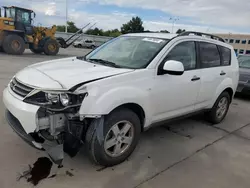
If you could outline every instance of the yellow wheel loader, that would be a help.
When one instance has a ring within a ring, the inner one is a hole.
[[[24,53],[25,48],[29,48],[33,53],[37,54],[44,53],[47,55],[54,55],[58,54],[60,48],[66,48],[70,46],[74,41],[81,37],[82,29],[88,26],[88,24],[66,40],[62,38],[55,38],[56,29],[55,25],[50,28],[42,27],[37,27],[33,26],[32,22],[36,15],[35,11],[19,7],[11,6],[9,7],[3,7],[3,10],[0,6],[0,50],[8,54],[20,55]],[[71,39],[76,36],[77,38]]]

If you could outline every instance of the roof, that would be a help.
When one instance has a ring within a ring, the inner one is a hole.
[[[162,33],[158,32],[160,33],[155,32],[157,33],[148,33],[144,32],[146,33],[135,33],[125,34],[125,36],[138,36],[147,37],[158,38],[167,39],[171,39],[177,36],[177,34]]]
[[[21,9],[32,12],[34,11],[32,10],[20,7],[14,6],[4,6],[4,8],[17,8]]]
[[[192,31],[187,31],[180,34],[161,33],[160,32],[150,33],[133,33],[125,34],[125,36],[135,36],[150,37],[155,38],[168,39],[170,40],[177,37],[191,37],[194,39],[202,39],[213,43],[217,42],[216,43],[227,47],[232,48],[232,46],[226,43],[225,42],[221,37],[207,33],[204,33]]]

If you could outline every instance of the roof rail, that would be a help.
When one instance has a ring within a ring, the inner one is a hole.
[[[222,42],[224,42],[226,41],[222,38],[221,37],[206,33],[191,31],[186,31],[182,33],[177,36],[187,36],[191,34],[198,36],[204,36],[212,38],[210,39],[218,40]]]

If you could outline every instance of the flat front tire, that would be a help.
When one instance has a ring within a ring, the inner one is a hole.
[[[213,107],[207,114],[207,120],[214,124],[217,124],[224,120],[224,119],[227,114],[230,104],[230,97],[229,93],[225,91],[218,97]]]
[[[88,154],[91,160],[95,163],[104,166],[111,166],[116,165],[122,162],[128,158],[134,150],[139,140],[141,129],[140,121],[138,117],[135,113],[130,110],[125,108],[121,108],[116,110],[112,112],[107,116],[105,117],[103,127],[103,137],[102,141],[98,140],[97,132],[95,124],[95,119],[91,124],[87,131],[86,136],[86,143]]]

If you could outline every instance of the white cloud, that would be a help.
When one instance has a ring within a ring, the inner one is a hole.
[[[247,28],[250,26],[249,18],[250,16],[250,0],[242,0],[239,2],[233,0],[160,0],[68,0],[69,8],[69,19],[73,21],[80,27],[90,22],[98,24],[95,26],[105,29],[109,29],[120,28],[122,24],[130,20],[135,14],[124,12],[119,12],[115,10],[109,14],[103,14],[96,12],[90,13],[83,11],[76,11],[77,7],[82,7],[91,2],[107,5],[116,5],[122,7],[135,7],[139,8],[160,10],[180,18],[180,20],[176,22],[174,31],[179,28],[189,30],[193,30],[205,32],[209,31],[215,33],[221,32],[226,33],[239,31],[238,27]],[[65,8],[65,0],[1,0],[3,5],[15,5],[33,9],[37,14],[36,23],[41,23],[46,26],[65,24],[66,19]],[[172,30],[172,24],[168,17],[165,18],[159,17],[159,19],[151,20],[143,19],[145,29],[154,31],[159,30]],[[189,20],[188,24],[184,24],[186,17]],[[232,29],[220,29],[227,26]]]
[[[55,2],[51,2],[50,4],[49,2],[47,9],[45,11],[45,15],[53,16],[56,15],[56,3]]]
[[[184,17],[190,17],[203,22],[219,26],[241,26],[245,27],[250,26],[249,18],[250,16],[250,0],[242,0],[238,1],[232,0],[102,0],[101,3],[106,4],[117,5],[123,7],[136,7],[148,9],[154,9],[163,11],[177,16]]]

